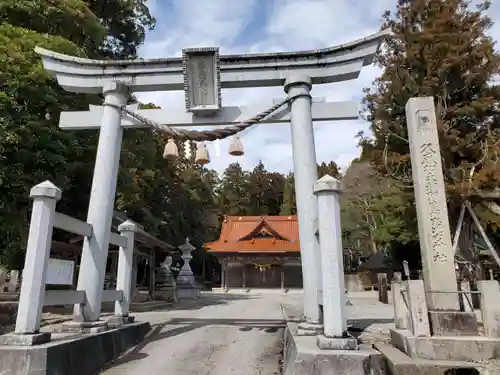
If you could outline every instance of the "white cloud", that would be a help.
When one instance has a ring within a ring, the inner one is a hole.
[[[156,0],[155,7],[159,13],[154,15],[157,19],[157,27],[163,35],[152,42],[147,41],[141,51],[142,57],[147,58],[180,56],[183,48],[218,46],[223,50],[227,49],[251,20],[253,15],[252,11],[256,4],[256,0],[209,0],[205,1],[191,0],[172,0],[169,9],[162,9],[158,6],[162,0]],[[168,18],[163,16],[162,12],[169,12]]]
[[[180,56],[182,48],[206,46],[219,46],[222,54],[283,51],[323,48],[348,42],[379,31],[382,12],[395,6],[394,0],[361,1],[341,0],[171,0],[171,7],[165,10],[163,0],[149,0],[155,4],[153,10],[157,19],[157,30],[146,39],[145,45],[141,50],[141,57],[150,58]],[[221,155],[216,157],[213,145],[209,145],[212,161],[209,167],[221,172],[232,162],[238,161],[246,168],[251,168],[261,159],[269,170],[286,172],[292,169],[290,130],[287,124],[266,125],[253,127],[242,134],[246,154],[242,157],[236,158],[227,154],[229,140],[221,141]],[[315,136],[318,162],[334,160],[343,167],[347,166],[353,158],[359,155],[354,135],[360,130],[368,130],[368,125],[361,120],[315,124]],[[312,96],[322,96],[332,101],[361,100],[362,89],[370,85],[380,72],[377,68],[371,66],[363,68],[359,78],[354,81],[314,86]],[[247,105],[284,96],[283,88],[276,87],[261,89],[241,89],[223,90],[223,105]],[[164,108],[184,110],[183,92],[170,93],[139,93],[140,100],[154,102]],[[255,17],[265,17],[265,22],[259,30],[251,30]],[[500,14],[500,4],[494,4],[491,17]],[[268,14],[263,15],[262,2],[266,2]],[[240,43],[242,33],[246,33],[245,38],[246,43]],[[495,38],[500,30],[496,27],[492,32]]]
[[[255,30],[255,37],[245,38],[251,42],[240,46],[238,39],[251,22],[253,17],[261,17],[258,0],[174,0],[168,11],[170,22],[167,27],[162,28],[162,36],[146,43],[140,54],[145,58],[179,56],[183,48],[199,46],[220,46],[221,54],[252,52],[284,51],[323,48],[357,39],[378,31],[380,26],[377,21],[389,1],[379,1],[377,7],[372,4],[367,8],[371,13],[367,20],[365,11],[360,12],[354,2],[343,0],[271,0],[273,5],[268,8],[267,22],[262,30]],[[237,161],[245,168],[251,168],[261,159],[269,170],[287,172],[292,169],[290,135],[288,124],[258,125],[242,135],[246,154],[242,158],[231,157],[226,153],[230,140],[220,141],[221,155],[216,157],[213,145],[208,146],[212,160],[210,167],[222,172],[229,163]],[[367,125],[361,121],[348,121],[344,122],[315,124],[315,133],[318,162],[334,160],[344,167],[359,154],[354,136],[360,130],[367,130]],[[312,94],[336,101],[360,99],[363,88],[370,84],[379,71],[369,67],[365,69],[357,81],[313,87]],[[282,87],[261,89],[241,89],[223,90],[223,105],[246,105],[260,101],[283,97],[284,93]],[[173,110],[183,110],[183,93],[140,93],[139,98],[144,101],[149,101]],[[156,15],[159,26],[162,22],[162,12],[168,12],[163,9]]]

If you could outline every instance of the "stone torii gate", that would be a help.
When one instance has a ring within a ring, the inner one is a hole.
[[[233,125],[273,106],[267,102],[253,107],[222,107],[221,88],[240,88],[282,86],[289,97],[293,97],[286,108],[260,121],[264,123],[291,122],[292,144],[304,290],[304,316],[307,323],[320,323],[318,293],[320,289],[320,253],[318,241],[315,235],[315,222],[318,215],[317,200],[312,189],[317,177],[313,121],[358,119],[357,103],[349,102],[338,103],[314,102],[309,94],[313,85],[357,79],[363,66],[370,64],[388,31],[382,31],[360,40],[334,47],[310,51],[219,56],[218,48],[205,48],[185,49],[181,58],[112,61],[77,58],[39,48],[35,50],[42,57],[44,68],[51,73],[66,91],[80,93],[103,93],[104,106],[91,106],[88,112],[61,112],[60,127],[64,129],[99,129],[100,133],[87,219],[94,229],[93,236],[84,241],[78,284],[78,289],[86,292],[86,302],[83,307],[75,306],[75,316],[87,322],[99,321],[109,236],[115,196],[123,128],[148,126],[123,111],[132,92],[185,90],[186,113],[170,112],[166,109],[138,110],[136,105],[128,106],[127,110],[136,112],[144,118],[160,124],[177,127],[199,125]]]

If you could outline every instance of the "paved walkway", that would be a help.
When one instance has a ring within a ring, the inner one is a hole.
[[[153,328],[153,332],[148,338],[102,373],[110,375],[129,375],[143,373],[150,375],[164,374],[187,375],[272,375],[279,374],[283,335],[283,321],[282,306],[291,315],[299,316],[302,310],[302,291],[295,291],[285,294],[278,291],[245,293],[239,292],[222,293],[218,292],[204,293],[198,302],[189,304],[185,303],[178,305],[175,310],[140,313],[134,314],[137,321],[149,321]],[[360,339],[367,342],[384,341],[388,339],[388,328],[393,325],[393,309],[391,305],[383,305],[376,300],[376,293],[354,293],[348,297],[353,304],[347,308],[348,317],[353,330],[359,332]]]
[[[290,304],[301,303],[302,297],[299,293],[287,295],[277,292],[273,293],[259,294],[235,294],[205,293],[197,304],[182,304],[175,310],[134,314],[137,321],[149,321],[153,328],[153,332],[150,337],[107,369],[101,374],[122,375],[145,373],[149,375],[163,374],[190,375],[226,375],[230,374],[245,375],[272,375],[279,374],[280,358],[284,325],[280,305],[284,303]]]

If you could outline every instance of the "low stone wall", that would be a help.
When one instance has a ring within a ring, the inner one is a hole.
[[[18,305],[17,301],[5,302],[7,301],[0,301],[0,335],[11,325],[15,324],[17,313],[17,309]]]
[[[136,345],[143,340],[150,330],[150,323],[141,322],[130,324],[98,334],[77,334],[61,340],[55,340],[45,344],[23,348],[11,346],[0,346],[0,374],[65,374],[82,375],[97,374],[104,366],[117,359],[123,352]]]
[[[14,270],[8,271],[0,267],[0,294],[4,293],[13,293],[17,291],[20,285],[21,278],[21,274],[19,270]]]
[[[174,287],[163,287],[161,288],[156,290],[154,294],[154,300],[156,301],[175,302],[176,298],[176,288]]]
[[[362,279],[358,273],[353,273],[349,274],[345,274],[344,277],[345,288],[346,288],[348,292],[361,292],[365,291],[365,287],[364,287]]]
[[[16,321],[18,304],[18,293],[0,293],[0,334],[12,331]],[[175,288],[171,287],[161,288],[155,292],[153,301],[166,302],[171,303],[175,302]],[[56,306],[44,307],[43,312],[60,316],[68,316],[68,320],[73,311],[73,305],[68,305],[66,306]],[[135,296],[131,309],[132,315],[137,305],[150,301],[148,292],[139,291]],[[114,302],[105,302],[102,306],[103,313],[108,313],[114,311]],[[136,309],[141,311],[142,309]]]

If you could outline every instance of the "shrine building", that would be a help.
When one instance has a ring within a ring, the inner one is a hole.
[[[297,216],[225,216],[223,221],[220,235],[218,240],[204,245],[208,252],[217,257],[221,265],[221,277],[220,282],[223,289],[281,288],[283,290],[291,288],[302,288],[302,275],[300,259],[300,249]]]

